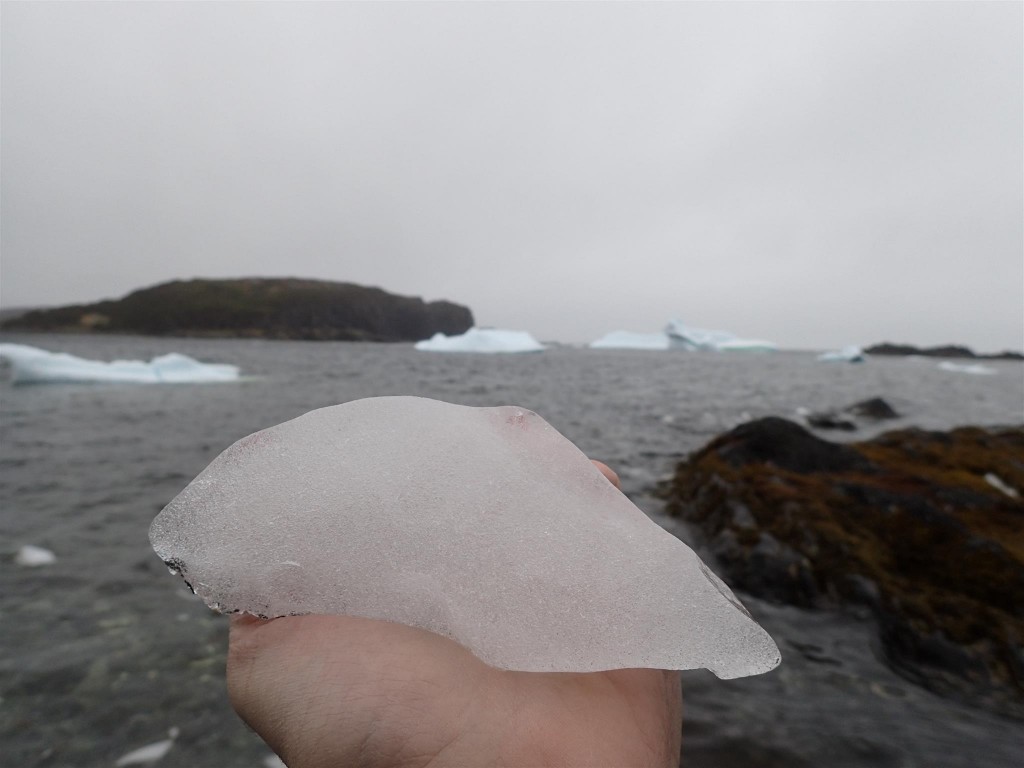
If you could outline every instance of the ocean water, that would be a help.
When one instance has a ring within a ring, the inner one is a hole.
[[[904,417],[884,428],[912,425],[943,429],[965,424],[1024,423],[1024,364],[986,361],[998,374],[979,376],[943,371],[928,359],[873,359],[865,365],[821,364],[809,352],[761,355],[560,349],[520,356],[441,355],[417,352],[409,345],[26,335],[6,335],[1,339],[97,359],[142,358],[178,351],[208,362],[239,364],[246,377],[240,382],[203,385],[57,385],[14,387],[0,374],[0,764],[16,766],[106,766],[136,747],[164,738],[172,726],[182,732],[161,767],[260,767],[270,751],[236,718],[227,701],[223,683],[227,622],[196,600],[150,551],[146,529],[155,514],[223,449],[244,435],[320,407],[368,396],[412,394],[472,405],[516,404],[536,411],[593,457],[617,469],[627,495],[658,522],[689,541],[689,531],[663,516],[654,489],[678,461],[715,435],[749,418],[839,407],[870,397],[884,396]],[[781,647],[784,664],[768,676],[723,682],[702,671],[684,673],[684,766],[1016,766],[1024,725],[934,696],[891,673],[878,659],[871,620],[853,613],[819,613],[770,604],[740,595]],[[33,569],[14,566],[13,555],[23,543],[48,547],[59,557],[54,565]],[[835,438],[869,437],[876,429]]]

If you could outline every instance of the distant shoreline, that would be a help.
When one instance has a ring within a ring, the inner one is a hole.
[[[396,295],[379,288],[353,284],[295,278],[245,278],[239,279],[174,281],[137,290],[120,299],[44,309],[7,310],[8,317],[0,317],[0,331],[90,334],[131,334],[160,337],[403,342],[427,339],[436,333],[459,334],[473,326],[473,315],[468,307],[447,301],[426,302],[421,298]]]

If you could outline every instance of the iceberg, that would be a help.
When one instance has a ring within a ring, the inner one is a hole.
[[[473,327],[463,334],[450,336],[437,332],[432,338],[418,342],[414,345],[416,350],[438,352],[502,353],[540,352],[546,348],[526,331],[518,331]]]
[[[591,349],[630,349],[653,350],[666,350],[678,346],[666,333],[637,333],[619,330],[611,332],[589,344]]]
[[[736,351],[752,351],[763,352],[776,350],[777,346],[772,342],[754,339],[743,339],[728,331],[703,329],[687,326],[677,319],[672,319],[666,326],[665,333],[682,347],[693,350]]]
[[[848,345],[837,351],[831,351],[820,354],[817,359],[823,362],[844,362],[858,363],[866,361],[866,355],[859,346],[853,345]]]
[[[380,397],[320,409],[242,439],[223,452],[153,520],[149,538],[157,554],[213,609],[273,617],[299,614],[353,614],[418,627],[455,640],[495,667],[526,671],[584,672],[622,668],[709,669],[723,679],[768,672],[780,662],[779,649],[723,582],[682,541],[663,530],[619,492],[575,446],[535,413],[515,406],[475,408],[415,397]]]
[[[16,384],[43,383],[200,383],[234,381],[239,378],[239,367],[231,365],[202,363],[186,355],[172,353],[156,357],[148,362],[133,360],[117,360],[110,362],[91,360],[60,352],[56,353],[26,345],[3,343],[0,347],[0,359],[8,360],[12,368],[12,382]]]

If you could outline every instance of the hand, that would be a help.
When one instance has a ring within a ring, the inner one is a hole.
[[[533,673],[502,671],[486,665],[459,644],[431,632],[398,624],[348,616],[311,615],[262,620],[247,616],[232,617],[227,672],[228,693],[237,712],[291,768],[393,767],[494,766],[678,766],[680,742],[681,696],[678,672],[632,669],[593,673]],[[594,463],[619,488],[618,478],[605,464]]]

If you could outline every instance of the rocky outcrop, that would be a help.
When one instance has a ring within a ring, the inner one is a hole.
[[[300,279],[255,279],[175,281],[139,290],[121,299],[90,304],[31,311],[3,323],[3,329],[56,332],[103,332],[171,336],[227,337],[322,340],[418,341],[439,332],[451,335],[466,332],[474,323],[469,308],[445,301],[425,302],[419,298],[393,295],[380,289],[352,284]]]
[[[1024,360],[1024,354],[1017,352],[1010,351],[988,354],[978,354],[969,348],[957,345],[948,345],[926,348],[920,348],[912,345],[896,344],[886,342],[866,348],[864,352],[870,355],[891,356],[921,356],[947,358]]]
[[[820,429],[835,429],[847,431],[856,431],[861,421],[874,422],[899,418],[900,414],[886,401],[878,396],[845,407],[839,410],[834,410],[811,413],[807,415],[807,421],[810,426]]]
[[[782,419],[770,418],[747,423],[721,436],[678,466],[668,491],[668,510],[694,524],[716,555],[732,586],[771,600],[813,608],[865,605],[877,618],[880,644],[888,663],[901,674],[941,694],[957,697],[1016,717],[1024,715],[1024,428],[962,428],[947,432],[897,430],[863,443],[840,445],[821,440],[798,425]]]

